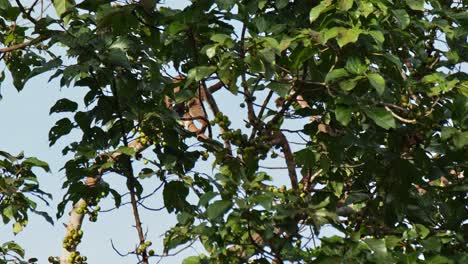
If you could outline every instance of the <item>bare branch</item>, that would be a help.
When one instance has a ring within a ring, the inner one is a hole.
[[[392,116],[405,123],[409,123],[414,124],[417,122],[415,119],[407,119],[400,116],[395,113],[387,106],[385,106],[385,109],[391,113],[392,115]]]
[[[37,44],[38,43],[48,38],[47,36],[42,35],[34,39],[10,46],[4,48],[0,48],[0,53],[4,53],[11,52],[17,50],[22,49],[31,45]]]

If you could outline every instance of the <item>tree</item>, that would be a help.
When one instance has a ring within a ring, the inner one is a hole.
[[[183,11],[162,6],[157,0],[126,1],[54,0],[57,18],[44,15],[45,2],[38,0],[27,6],[21,1],[0,0],[1,56],[19,91],[31,77],[49,72],[64,86],[79,86],[87,89],[83,110],[75,102],[63,97],[50,109],[51,113],[70,113],[50,129],[50,146],[76,129],[82,133],[82,139],[71,142],[62,152],[75,154],[64,166],[67,177],[63,186],[68,190],[57,210],[57,217],[63,217],[68,205],[73,205],[64,238],[62,257],[50,257],[51,263],[87,263],[77,250],[80,241],[94,234],[83,235],[81,225],[86,215],[96,222],[101,199],[113,199],[118,208],[123,198],[105,178],[108,173],[125,176],[137,234],[137,247],[128,250],[142,263],[149,263],[152,258],[167,256],[196,242],[203,245],[205,253],[185,259],[184,263],[467,263],[467,181],[463,173],[467,170],[468,120],[468,77],[466,73],[468,21],[467,1],[419,0],[226,1],[212,0],[192,1]],[[4,222],[15,221],[15,230],[20,231],[28,210],[35,211],[30,199],[17,202],[9,198],[8,186],[14,186],[18,195],[39,191],[37,184],[26,185],[25,177],[33,181],[30,166],[48,167],[40,160],[17,157],[1,152],[3,157],[0,199]],[[154,188],[145,184],[149,177],[160,179],[162,193],[158,192],[168,213],[177,215],[178,222],[166,233],[163,250],[152,250],[138,212],[144,209],[142,192]],[[317,238],[324,226],[332,226],[340,235]],[[146,164],[140,172],[134,170],[134,163],[141,160]],[[17,247],[5,244],[0,255]],[[14,172],[24,166],[27,176]],[[281,177],[287,177],[288,184],[280,186]],[[225,114],[234,106],[236,114]],[[273,161],[280,166],[268,167]]]

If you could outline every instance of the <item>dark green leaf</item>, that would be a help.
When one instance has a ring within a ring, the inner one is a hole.
[[[291,88],[291,84],[287,83],[271,82],[272,83],[268,84],[268,88],[269,88],[279,95],[280,97],[284,97],[289,94]]]
[[[29,165],[42,168],[47,172],[51,171],[50,170],[49,165],[45,162],[38,159],[34,157],[30,157],[26,159],[21,163],[24,164],[31,164]]]
[[[276,0],[275,2],[276,8],[281,9],[287,6],[289,2],[289,0]]]
[[[218,200],[220,201],[216,201],[208,206],[207,211],[207,215],[210,220],[214,220],[218,218],[223,216],[232,206],[232,201],[226,200]]]
[[[55,113],[68,112],[73,112],[77,110],[78,106],[78,104],[66,98],[65,98],[58,100],[53,107],[51,107],[49,114]]]
[[[188,74],[188,78],[198,81],[202,80],[208,77],[214,72],[216,71],[216,67],[214,66],[200,66],[190,70]]]
[[[325,81],[327,83],[332,82],[336,80],[341,78],[348,77],[349,75],[349,73],[344,69],[335,69],[326,74]]]
[[[165,185],[163,192],[163,195],[164,203],[168,212],[173,212],[174,210],[177,212],[182,210],[187,203],[186,201],[186,197],[188,196],[189,191],[188,189],[183,182],[179,181],[171,181]]]
[[[73,128],[73,125],[71,121],[67,118],[63,118],[56,122],[55,126],[50,129],[49,136],[50,146],[54,145],[59,138],[66,134],[70,133]]]
[[[363,64],[359,58],[353,56],[347,59],[345,68],[348,72],[356,75],[360,75],[364,73],[366,71],[367,67],[365,64]]]
[[[342,125],[347,126],[351,120],[352,112],[352,111],[351,107],[343,105],[338,105],[335,110],[335,114],[337,121],[339,121]]]
[[[395,128],[396,126],[395,120],[391,113],[385,109],[383,108],[372,108],[369,110],[365,110],[366,115],[370,118],[379,126],[387,130],[391,128]]]
[[[406,10],[402,9],[395,9],[397,10],[392,10],[392,12],[394,15],[400,28],[403,29],[405,29],[410,23],[410,18]]]

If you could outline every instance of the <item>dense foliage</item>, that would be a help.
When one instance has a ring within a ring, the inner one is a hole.
[[[468,165],[468,77],[466,70],[468,55],[468,14],[466,1],[422,0],[293,0],[193,0],[183,11],[163,6],[158,1],[54,0],[53,5],[59,18],[44,15],[36,0],[31,7],[16,1],[0,0],[0,22],[1,56],[19,91],[32,76],[48,72],[64,86],[82,87],[88,91],[83,100],[85,108],[65,97],[51,107],[51,113],[70,113],[51,128],[49,136],[51,146],[75,130],[81,131],[83,137],[69,144],[62,153],[73,153],[74,157],[65,164],[67,192],[59,206],[57,216],[61,217],[70,203],[75,205],[71,218],[81,221],[86,213],[96,222],[100,199],[113,199],[119,207],[122,197],[104,177],[109,171],[126,177],[138,235],[138,247],[130,250],[143,264],[153,257],[163,256],[199,240],[206,251],[201,255],[188,258],[184,263],[285,263],[468,263],[467,242],[468,225],[467,198],[468,183],[464,174]],[[10,185],[26,193],[39,191],[36,184],[25,183],[34,179],[30,165],[44,166],[40,161],[27,159],[16,165],[10,164],[20,158],[2,154],[6,159],[0,165],[5,171],[0,179],[0,205],[4,222],[14,219],[17,232],[25,223],[28,209],[34,211],[34,204],[21,195],[16,206],[8,191]],[[168,213],[176,214],[178,221],[166,234],[164,250],[150,250],[138,213],[142,193],[155,187],[145,184],[148,177],[157,177],[164,186],[161,195]],[[68,226],[63,245],[66,253],[61,263],[85,263],[86,259],[76,252],[81,238],[80,223]],[[324,226],[332,226],[340,235],[316,238]],[[133,171],[133,162],[144,159],[146,165],[142,171]],[[266,170],[273,158],[282,170]],[[288,179],[287,187],[277,183],[282,176]],[[143,156],[149,150],[155,153],[155,159]],[[25,174],[16,175],[17,168],[25,168]]]

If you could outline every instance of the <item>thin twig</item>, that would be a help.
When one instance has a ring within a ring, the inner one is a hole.
[[[407,119],[400,116],[395,113],[387,106],[385,106],[385,109],[391,113],[392,115],[392,116],[405,123],[409,123],[414,124],[417,122],[415,119]]]
[[[131,252],[129,252],[125,254],[122,253],[118,250],[116,248],[114,244],[112,239],[110,239],[111,245],[113,249],[119,256],[124,257],[125,257],[131,254]]]
[[[37,22],[37,20],[33,18],[30,14],[30,12],[27,12],[25,8],[21,3],[20,0],[15,0],[16,4],[17,4],[20,11],[24,16],[33,23],[36,24]]]

